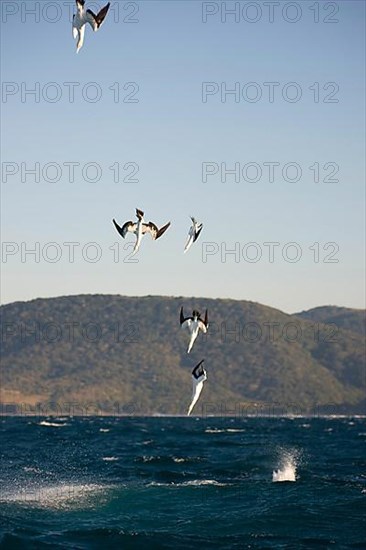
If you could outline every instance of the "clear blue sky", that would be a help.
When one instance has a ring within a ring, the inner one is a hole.
[[[76,55],[69,17],[74,2],[2,2],[2,242],[2,302],[81,293],[223,297],[256,301],[290,312],[328,304],[364,308],[365,245],[364,236],[365,125],[364,90],[365,2],[295,2],[286,9],[284,1],[274,7],[273,23],[269,21],[269,6],[262,2],[237,2],[240,11],[222,23],[221,2],[173,1],[112,2],[110,12],[97,34],[87,27],[84,46]],[[145,210],[146,218],[160,226],[171,220],[172,226],[157,243],[145,236],[135,262],[123,261],[131,250],[122,248],[133,236],[123,242],[110,223],[113,217],[121,223],[134,217],[135,207]],[[192,214],[205,224],[200,238],[185,256],[183,250]],[[229,169],[240,168],[239,180],[221,170],[221,163]],[[38,163],[40,171],[40,182],[28,171]],[[202,180],[203,165],[216,172]],[[99,164],[100,181],[89,181],[98,174],[90,163]],[[269,101],[269,82],[275,82],[273,101]],[[275,243],[273,261],[269,261],[269,242]],[[70,242],[75,242],[74,262],[70,262]],[[102,257],[95,263],[88,261],[97,250]],[[269,177],[269,165],[276,162],[273,181]],[[208,81],[213,94],[201,97]],[[134,181],[123,181],[138,166]],[[70,163],[75,163],[74,181],[70,181]],[[120,263],[113,261],[117,245],[120,251]],[[94,11],[105,2],[89,2]],[[219,95],[236,87],[238,94]],[[120,166],[119,181],[115,183],[116,167]],[[25,254],[39,246],[40,254]],[[298,253],[299,262],[288,261]],[[248,261],[258,253],[258,262]],[[229,248],[237,253],[224,256]],[[229,10],[236,2],[225,2]],[[50,262],[57,253],[60,261]],[[102,96],[93,103],[96,92]],[[318,166],[320,182],[315,181]],[[35,88],[36,95],[25,92]]]

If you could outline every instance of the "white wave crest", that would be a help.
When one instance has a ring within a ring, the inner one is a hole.
[[[40,426],[57,427],[63,427],[69,425],[66,423],[57,423],[45,421],[41,421],[38,425]]]
[[[175,482],[168,483],[158,482],[152,482],[146,485],[147,487],[154,486],[174,488],[184,487],[188,487],[192,486],[194,487],[207,486],[211,486],[222,487],[230,484],[225,483],[221,483],[215,480],[207,479],[202,480],[193,480],[182,482],[175,483]]]

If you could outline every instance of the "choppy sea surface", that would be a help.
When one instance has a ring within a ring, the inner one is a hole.
[[[277,549],[366,548],[365,518],[366,502],[366,423],[364,418],[192,418],[26,417],[1,417],[1,436],[0,549],[130,549],[225,549],[266,548]]]

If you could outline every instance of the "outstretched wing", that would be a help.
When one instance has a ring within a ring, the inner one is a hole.
[[[128,231],[129,232],[135,232],[137,228],[137,224],[131,221],[126,222],[122,227],[118,225],[116,221],[113,218],[113,222],[116,229],[120,235],[121,235],[124,239]]]
[[[170,222],[164,226],[160,229],[152,222],[147,223],[149,224],[142,224],[142,233],[144,234],[149,232],[153,240],[157,240],[166,231],[170,225]]]
[[[205,333],[207,332],[208,324],[208,310],[206,309],[205,315],[205,319],[203,320],[200,318],[199,317],[198,324],[200,329]]]
[[[184,323],[185,319],[183,311],[183,307],[182,305],[180,312],[180,324],[182,325]]]
[[[103,22],[106,16],[110,6],[110,3],[109,3],[101,9],[96,16],[93,11],[89,9],[86,12],[86,21],[90,24],[94,31],[97,31]]]
[[[93,30],[93,31],[97,31],[98,30],[97,17],[92,10],[88,9],[89,10],[86,10],[85,18],[87,23],[89,23]]]
[[[197,229],[194,234],[194,243],[197,240],[203,227],[203,224],[199,224],[198,228]]]
[[[151,236],[153,240],[155,240],[158,233],[158,229],[156,225],[152,222],[148,222],[150,223],[143,223],[142,226],[142,234],[150,233]]]
[[[197,380],[203,373],[204,375],[204,369],[202,365],[204,361],[205,360],[201,360],[194,368],[192,372],[192,376]]]
[[[189,317],[185,318],[184,315],[183,311],[183,307],[182,305],[180,312],[180,321],[181,327],[185,327],[187,326],[189,327],[191,323],[192,317]]]
[[[170,226],[171,224],[171,222],[168,222],[167,224],[158,230],[158,235],[157,233],[156,239],[160,238]]]

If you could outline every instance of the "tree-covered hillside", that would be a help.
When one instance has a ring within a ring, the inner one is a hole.
[[[103,295],[81,295],[14,303],[1,307],[2,358],[1,397],[4,412],[15,402],[17,411],[40,407],[60,413],[89,414],[100,411],[111,414],[185,414],[191,395],[191,369],[204,357],[208,378],[195,410],[196,414],[253,414],[365,412],[365,356],[364,339],[357,329],[349,330],[349,326],[357,326],[350,314],[346,331],[333,315],[331,325],[323,324],[324,318],[288,315],[278,310],[248,301],[151,296],[139,298]],[[203,313],[208,308],[210,325],[207,336],[200,333],[190,354],[185,353],[190,335],[179,326],[179,311],[182,304],[189,315],[194,307]]]
[[[349,330],[356,332],[365,337],[366,335],[366,314],[365,310],[347,308],[332,306],[323,306],[299,313],[296,315],[302,318],[308,320],[330,324],[336,324],[338,328]]]

